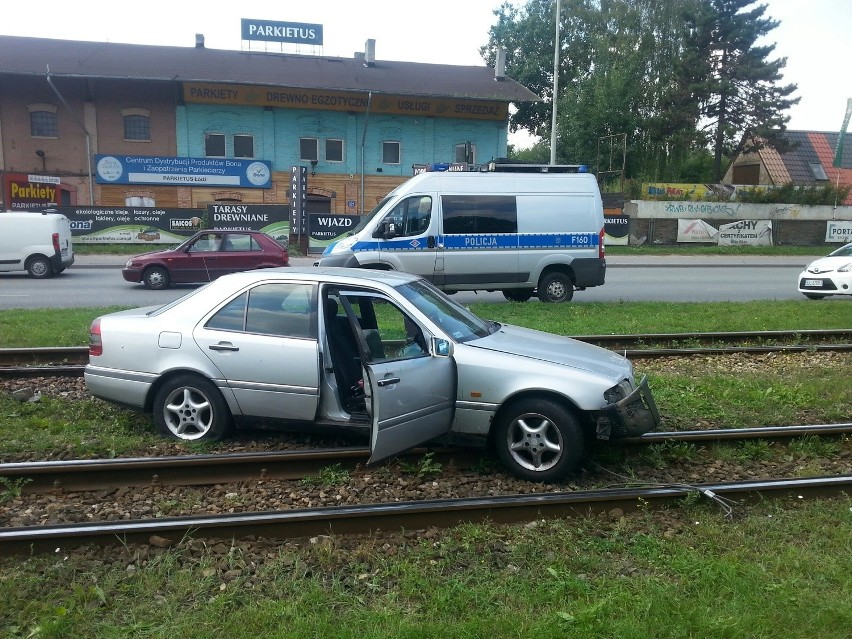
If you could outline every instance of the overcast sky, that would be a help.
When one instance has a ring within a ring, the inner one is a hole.
[[[202,0],[148,0],[138,3],[107,2],[91,0],[40,0],[34,3],[19,0],[4,2],[0,34],[84,40],[194,47],[196,33],[204,34],[207,47],[221,49],[255,49],[299,53],[346,57],[363,50],[368,37],[376,40],[376,59],[468,65],[484,65],[478,50],[486,41],[500,0],[428,0],[420,3],[403,0],[308,0],[304,2],[259,0],[249,3]],[[852,97],[852,0],[761,0],[768,5],[767,15],[782,22],[767,39],[777,44],[775,57],[788,57],[784,81],[798,84],[801,103],[790,110],[790,130],[838,131],[843,121],[847,98]],[[324,46],[320,47],[241,41],[241,18],[323,24]],[[522,138],[515,138],[514,143],[524,145]]]

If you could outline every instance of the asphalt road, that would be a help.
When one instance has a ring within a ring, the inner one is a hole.
[[[635,301],[699,302],[704,301],[807,300],[796,291],[797,276],[810,259],[806,257],[717,257],[627,257],[615,256],[608,258],[608,271],[605,286],[575,292],[573,303]],[[143,306],[168,303],[194,289],[195,285],[183,285],[163,291],[151,291],[123,280],[120,270],[125,258],[113,256],[78,256],[77,263],[59,276],[44,280],[33,280],[24,273],[0,273],[0,309],[25,308],[61,308],[118,305]],[[479,301],[505,302],[501,293],[464,293],[453,295],[454,299],[466,304]],[[293,265],[310,265],[313,260],[308,258],[294,258]],[[822,302],[843,301],[850,298],[832,297]]]

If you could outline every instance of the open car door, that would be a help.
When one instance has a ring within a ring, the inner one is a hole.
[[[386,297],[377,292],[340,292],[339,297],[357,337],[363,368],[366,374],[364,385],[367,412],[371,415],[371,455],[369,463],[377,462],[433,439],[449,431],[453,417],[457,384],[456,368],[452,355],[452,345],[448,340],[428,337],[422,328],[402,309]]]

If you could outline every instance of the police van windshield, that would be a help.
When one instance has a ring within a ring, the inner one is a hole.
[[[365,228],[369,222],[370,222],[392,197],[392,194],[390,194],[384,198],[366,215],[362,219],[354,228],[346,234],[350,236],[359,232]]]

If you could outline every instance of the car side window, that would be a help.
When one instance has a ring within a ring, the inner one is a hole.
[[[245,252],[255,250],[259,250],[259,246],[252,236],[248,234],[237,234],[231,233],[224,236],[221,248],[222,251],[231,252]]]
[[[360,314],[359,323],[372,362],[423,357],[428,355],[427,342],[420,326],[401,309],[387,299],[371,296],[346,295],[352,308]]]
[[[219,251],[223,240],[222,234],[205,234],[200,236],[189,248],[189,253],[202,253]]]
[[[432,197],[423,195],[407,198],[398,203],[387,215],[384,219],[394,223],[397,237],[405,237],[423,234],[429,227],[432,208]]]
[[[316,323],[317,319],[315,288],[309,284],[281,283],[279,284],[261,284],[242,294],[224,306],[206,324],[206,328],[299,338],[316,339],[317,335]]]

